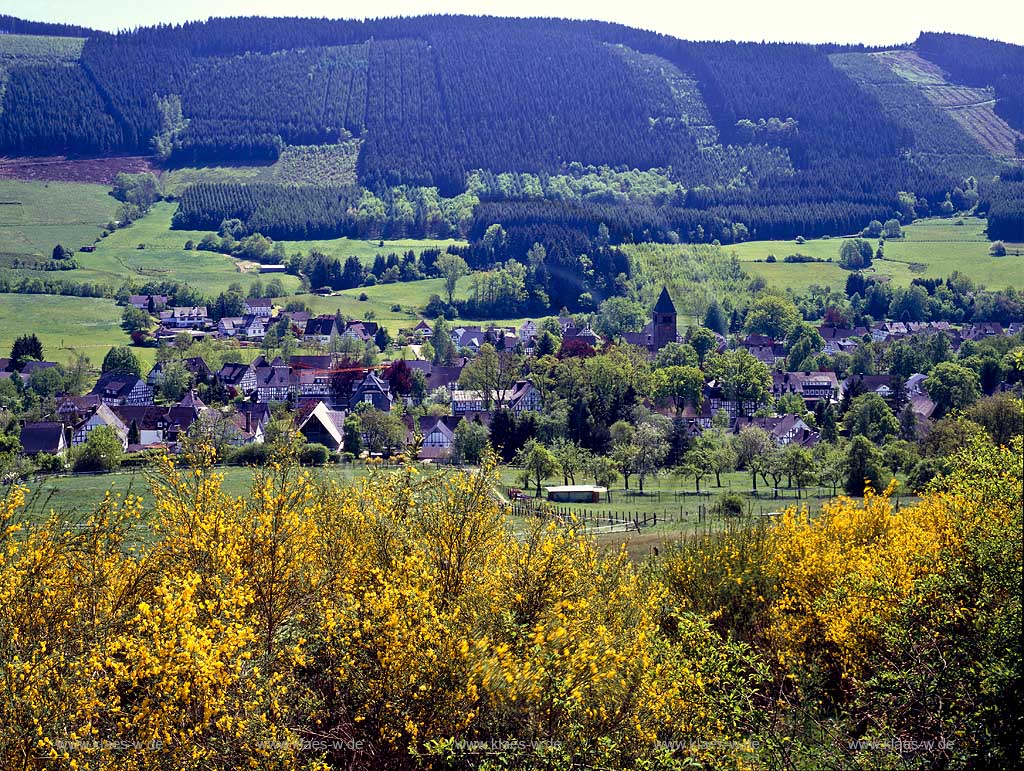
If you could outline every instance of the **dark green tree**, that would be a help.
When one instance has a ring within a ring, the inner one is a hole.
[[[35,334],[22,335],[16,339],[12,347],[10,356],[11,362],[11,367],[16,371],[20,371],[28,360],[43,360],[43,347],[41,342]]]
[[[116,372],[141,376],[141,364],[132,350],[124,346],[118,346],[110,349],[105,356],[102,363],[101,368],[101,373]]]
[[[867,484],[871,485],[872,489],[877,490],[881,489],[882,471],[878,450],[870,440],[863,436],[857,436],[851,441],[847,455],[847,477],[845,485],[845,489],[848,494],[854,496],[862,496]]]

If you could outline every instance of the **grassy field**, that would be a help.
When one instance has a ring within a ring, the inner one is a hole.
[[[120,282],[129,277],[139,282],[170,279],[188,283],[210,297],[225,291],[231,283],[238,282],[247,290],[251,283],[258,278],[265,282],[269,276],[260,276],[257,269],[243,271],[234,259],[224,254],[184,249],[185,242],[190,239],[197,243],[205,232],[170,230],[170,222],[177,205],[167,202],[158,202],[146,216],[129,227],[115,231],[97,244],[95,253],[76,255],[82,269],[75,271],[76,277]],[[289,292],[298,288],[298,278],[287,275],[277,275]]]
[[[425,249],[436,248],[443,252],[451,245],[465,245],[466,241],[427,239],[408,239],[383,241],[383,247],[379,240],[361,240],[345,238],[326,240],[284,241],[286,252],[291,254],[297,251],[305,253],[315,251],[344,260],[350,256],[357,256],[364,265],[371,266],[377,254],[386,256],[392,253],[401,255],[410,250],[418,253]]]
[[[106,474],[44,477],[28,483],[29,493],[26,509],[28,514],[35,518],[46,516],[52,509],[63,515],[79,514],[91,511],[104,497],[107,491],[124,496],[130,494],[142,497],[144,506],[153,499],[150,480],[152,472],[148,470],[133,470]],[[247,493],[252,480],[253,470],[247,467],[224,467],[216,470],[224,475],[223,491],[232,496],[240,496]],[[347,484],[367,475],[368,471],[363,466],[332,466],[324,470],[317,470],[313,473]]]
[[[914,277],[945,278],[955,270],[963,271],[974,280],[991,288],[1024,288],[1024,261],[1012,251],[1005,257],[994,257],[989,254],[990,243],[985,234],[985,220],[971,217],[945,219],[932,218],[918,221],[904,228],[904,238],[885,241],[885,260],[875,262],[874,269],[878,274],[890,276],[895,285],[906,286]],[[772,286],[801,292],[813,283],[841,290],[849,273],[837,265],[842,238],[808,240],[804,245],[791,241],[753,241],[728,247],[742,262],[744,270],[753,275],[763,277]],[[797,252],[824,259],[833,258],[833,263],[783,263],[784,257]],[[769,255],[776,255],[777,263],[762,262]]]
[[[12,271],[12,275],[84,281],[118,287],[129,278],[140,284],[148,281],[170,279],[187,283],[213,297],[234,282],[240,282],[245,290],[259,275],[255,269],[243,269],[229,256],[213,252],[186,251],[183,244],[190,239],[197,242],[205,233],[193,231],[171,231],[170,224],[176,204],[159,201],[148,214],[128,227],[114,231],[97,243],[93,253],[76,252],[75,258],[81,267],[73,271],[53,273],[20,269]],[[60,243],[74,250],[93,242],[102,232],[102,225],[83,222],[105,222],[113,216],[115,201],[98,185],[60,185],[0,180],[0,192],[13,187],[27,201],[21,206],[0,206],[0,255],[48,257],[54,245]],[[44,187],[57,188],[58,197],[52,215],[39,212],[45,194]],[[280,274],[281,281],[289,292],[299,288],[297,277]],[[60,196],[65,194],[77,207],[64,208]],[[39,221],[45,217],[51,219],[49,225]],[[67,193],[66,187],[77,188]],[[52,223],[62,218],[67,222]]]
[[[418,281],[392,283],[340,291],[328,297],[309,294],[298,295],[294,298],[280,297],[275,301],[282,305],[290,299],[301,299],[315,314],[333,314],[339,309],[344,316],[351,318],[365,318],[368,311],[372,312],[374,320],[386,327],[393,336],[400,329],[415,326],[420,313],[432,294],[444,295],[444,279],[426,279]],[[491,324],[506,327],[519,327],[526,318],[513,319],[459,320],[450,323],[454,325],[462,324],[486,327]],[[456,299],[469,297],[470,279],[465,277],[460,279],[455,292]],[[364,302],[358,299],[363,292],[367,298]],[[396,311],[391,309],[398,304],[402,310]]]
[[[724,475],[721,490],[705,479],[700,496],[694,492],[692,480],[668,474],[647,478],[644,494],[631,496],[619,485],[614,486],[612,503],[560,506],[563,511],[569,508],[586,521],[600,548],[612,550],[625,548],[634,559],[641,560],[695,534],[724,528],[730,521],[709,512],[710,505],[723,492],[731,490],[749,492],[749,475],[736,472]],[[32,520],[40,520],[53,513],[71,521],[81,520],[102,501],[106,493],[141,496],[145,510],[152,504],[151,471],[133,470],[110,474],[46,477],[29,482],[25,515]],[[771,489],[762,489],[758,498],[749,498],[749,510],[755,517],[796,505],[806,505],[816,514],[830,497],[827,490],[815,488],[805,492],[798,501],[794,490],[781,489],[779,498],[773,499]],[[373,473],[388,473],[355,466],[331,466],[311,471],[319,479],[333,479],[345,487]],[[245,496],[254,474],[251,468],[227,467],[216,470],[224,476],[223,489],[229,496]],[[623,532],[621,526],[608,529],[607,524],[657,513],[658,525],[649,525],[638,532]],[[513,513],[507,518],[510,530],[522,534],[535,519],[531,516]],[[516,486],[517,470],[504,467],[499,472],[500,487]],[[637,481],[635,477],[630,483],[636,494]],[[544,484],[557,484],[562,480],[547,480]]]
[[[109,194],[109,188],[96,184],[27,182],[5,179],[0,179],[0,255],[49,258],[55,245],[62,244],[73,250],[91,243],[102,231],[103,227],[114,215],[118,203]]]
[[[110,346],[129,344],[129,339],[120,326],[121,309],[111,300],[104,299],[43,295],[0,294],[0,356],[7,356],[16,337],[34,332],[42,341],[47,361],[67,362],[75,351],[85,352],[97,367]],[[139,356],[148,360],[153,356],[152,349],[135,349]]]

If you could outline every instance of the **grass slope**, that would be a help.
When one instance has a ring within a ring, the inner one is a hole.
[[[67,362],[75,351],[84,352],[97,367],[110,346],[129,344],[129,338],[120,327],[121,310],[112,300],[45,295],[0,294],[0,356],[7,356],[16,337],[33,332],[42,340],[46,360]],[[148,360],[152,358],[152,349],[136,349],[137,354]]]
[[[315,250],[343,261],[350,256],[357,256],[365,266],[371,266],[377,254],[385,256],[394,253],[400,256],[410,250],[418,253],[424,250],[433,248],[440,249],[443,253],[451,245],[466,245],[465,241],[446,239],[408,239],[380,241],[376,240],[363,240],[344,238],[326,240],[284,241],[286,252],[291,254],[297,251],[307,253]]]
[[[967,217],[965,218],[920,220],[904,228],[905,238],[887,241],[884,248],[885,260],[875,262],[876,273],[890,276],[895,285],[906,286],[915,276],[946,278],[956,269],[990,288],[1024,288],[1024,261],[1012,254],[1005,257],[994,257],[989,254],[990,243],[985,234],[985,220]],[[797,244],[793,241],[753,241],[728,247],[729,251],[738,257],[744,270],[752,275],[763,277],[772,286],[801,292],[813,283],[840,289],[844,286],[848,272],[840,268],[836,262],[789,264],[782,261],[789,254],[798,253],[838,261],[841,238],[810,240],[803,244]],[[770,253],[778,259],[775,264],[762,262]]]
[[[187,240],[200,241],[205,232],[170,230],[170,223],[176,204],[159,201],[146,216],[127,228],[115,231],[98,243],[95,253],[77,255],[81,269],[74,272],[76,278],[119,283],[129,277],[140,283],[151,280],[177,280],[192,285],[210,297],[226,290],[231,283],[240,282],[245,290],[254,279],[267,280],[267,276],[259,276],[258,268],[242,270],[230,256],[214,252],[186,251],[183,246]],[[298,286],[298,279],[292,276],[278,275],[288,292],[294,291]]]
[[[34,257],[49,257],[55,245],[60,243],[76,251],[80,246],[91,244],[101,233],[104,226],[114,215],[118,203],[109,194],[109,188],[93,184],[42,182],[26,182],[0,178],[0,254]]]
[[[314,314],[332,314],[339,310],[348,318],[365,318],[368,312],[372,313],[372,319],[383,325],[393,336],[401,329],[407,329],[415,325],[431,295],[435,294],[444,295],[444,279],[427,279],[419,281],[401,282],[344,290],[327,297],[305,294],[293,298],[303,300]],[[457,320],[448,323],[453,326],[470,325],[486,327],[492,324],[504,327],[519,327],[526,318],[511,319]],[[464,299],[468,297],[471,284],[468,277],[460,278],[454,297]],[[291,298],[278,298],[277,302],[283,305]],[[359,296],[364,293],[368,299],[360,301]],[[402,307],[397,311],[391,309],[396,304]]]

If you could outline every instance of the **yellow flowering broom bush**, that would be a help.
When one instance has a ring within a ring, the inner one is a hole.
[[[257,473],[247,496],[229,497],[201,451],[181,470],[168,458],[153,479],[153,503],[109,497],[94,515],[74,526],[56,515],[38,525],[20,517],[25,491],[13,488],[0,506],[0,769],[82,769],[571,768],[584,764],[612,768],[680,768],[697,763],[743,768],[751,757],[746,720],[760,672],[746,646],[721,641],[704,620],[675,605],[659,578],[617,554],[601,555],[593,542],[564,527],[537,522],[525,533],[513,534],[492,491],[496,480],[489,464],[479,474],[396,472],[375,474],[357,486],[342,489],[285,460]]]
[[[1020,763],[1020,738],[1024,733],[1024,699],[1021,688],[1021,577],[1024,504],[1024,447],[1019,436],[1009,447],[997,447],[979,439],[950,458],[951,473],[934,481],[919,502],[899,509],[891,500],[891,490],[867,491],[862,502],[839,497],[812,519],[806,510],[789,509],[770,527],[735,528],[694,539],[674,551],[662,569],[666,584],[682,605],[710,617],[721,634],[750,642],[773,664],[774,684],[759,694],[761,762],[771,767],[888,768],[990,767]],[[914,743],[930,743],[925,751]]]

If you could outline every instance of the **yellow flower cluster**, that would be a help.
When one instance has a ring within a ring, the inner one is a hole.
[[[868,651],[875,645],[882,630],[923,577],[943,574],[958,557],[966,541],[1015,523],[1019,532],[1022,514],[1021,465],[1024,461],[1019,437],[1012,448],[968,448],[952,462],[969,471],[955,472],[915,504],[897,510],[891,498],[895,483],[880,494],[868,489],[861,504],[845,497],[826,505],[822,516],[811,519],[806,510],[788,509],[769,535],[765,562],[780,592],[770,609],[770,638],[781,665],[792,672],[822,659],[842,678],[859,676]]]
[[[25,491],[15,488],[0,505],[0,728],[0,768],[151,769],[318,769],[351,764],[384,769],[480,758],[471,742],[484,742],[511,763],[567,767],[579,762],[618,768],[683,759],[742,768],[745,752],[729,742],[741,739],[737,718],[752,689],[736,664],[737,651],[722,645],[703,620],[674,611],[662,583],[629,562],[624,553],[599,554],[593,542],[566,528],[537,522],[525,535],[513,535],[495,498],[492,466],[476,474],[419,474],[415,468],[376,474],[354,488],[342,489],[284,463],[258,472],[246,497],[228,497],[201,453],[182,471],[168,458],[153,481],[153,503],[108,497],[94,515],[75,526],[55,515],[41,525],[18,522]]]

